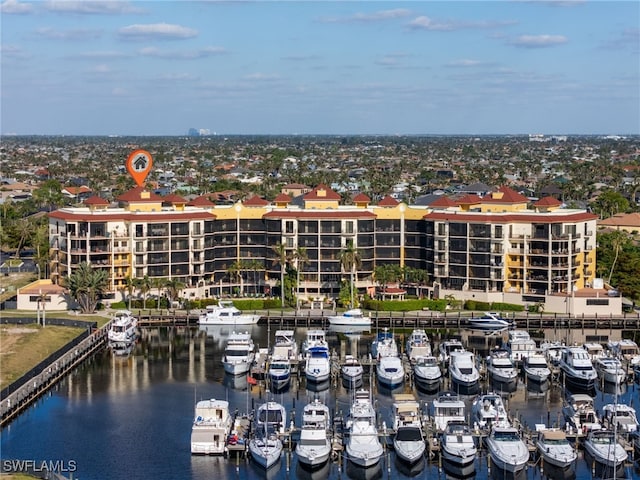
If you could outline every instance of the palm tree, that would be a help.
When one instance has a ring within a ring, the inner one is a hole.
[[[243,265],[241,261],[235,261],[227,270],[228,275],[230,284],[241,283],[241,273],[243,269]],[[242,293],[240,290],[239,292],[241,295]]]
[[[141,278],[135,279],[135,284],[143,298],[143,309],[146,309],[146,305],[147,293],[151,290],[152,286],[150,277],[147,275],[143,275],[145,276]]]
[[[357,281],[357,270],[361,269],[362,263],[361,256],[358,250],[354,245],[354,241],[350,239],[347,243],[346,247],[340,252],[340,261],[343,271],[350,273],[350,304],[351,308],[355,308],[354,293],[354,282]]]
[[[82,313],[91,313],[95,311],[100,297],[107,287],[108,283],[107,271],[103,269],[93,269],[90,264],[86,262],[82,262],[75,271],[63,279],[63,283],[69,290],[70,295],[80,306]]]
[[[136,283],[134,279],[129,274],[124,280],[124,288],[128,293],[128,309],[131,310],[131,304],[133,292],[134,291],[136,287]]]
[[[277,257],[273,261],[273,265],[280,264],[280,282],[281,304],[281,308],[284,308],[284,277],[286,266],[288,259],[287,251],[285,245],[280,242],[278,242],[271,247]]]
[[[608,277],[607,282],[610,286],[613,273],[616,266],[620,251],[624,245],[628,242],[628,238],[625,232],[620,230],[616,230],[610,233],[611,246],[613,247],[615,253],[614,258],[612,262]]]
[[[181,291],[185,288],[185,284],[177,278],[172,278],[167,280],[165,284],[166,290],[167,288],[167,293],[171,301],[175,301],[179,298]]]
[[[166,283],[166,279],[161,277],[153,277],[151,280],[151,287],[157,289],[158,295],[157,294],[157,299],[156,308],[159,309],[160,307],[160,299],[162,294],[161,290],[165,287]]]
[[[296,308],[299,308],[300,290],[300,273],[302,269],[305,264],[309,263],[309,258],[306,247],[298,247],[295,251],[293,255],[296,263],[296,285],[297,289],[296,300]]]

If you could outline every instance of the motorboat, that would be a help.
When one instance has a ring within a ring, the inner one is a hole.
[[[305,375],[308,382],[313,382],[318,383],[323,382],[329,379],[331,371],[331,366],[328,345],[320,345],[309,347],[305,364]]]
[[[256,416],[256,431],[262,431],[273,432],[277,434],[284,434],[286,425],[286,408],[281,404],[274,401],[268,401],[268,402],[261,404],[258,408]]]
[[[472,352],[466,351],[454,351],[450,353],[449,372],[451,381],[459,386],[470,388],[478,385],[480,377],[478,369],[475,362],[475,356]]]
[[[326,334],[324,330],[318,329],[311,329],[307,331],[306,337],[302,344],[301,351],[303,357],[307,357],[309,353],[309,349],[316,346],[329,347],[328,343],[326,339]]]
[[[353,308],[355,309],[350,309],[344,312],[340,315],[330,316],[328,318],[330,325],[336,325],[352,326],[371,327],[371,317],[363,314],[362,310],[358,308]]]
[[[511,425],[508,416],[502,397],[496,393],[490,392],[476,397],[472,404],[471,423],[473,426],[483,429],[489,429],[494,426],[501,427],[507,427]]]
[[[512,427],[493,427],[491,434],[485,439],[489,452],[490,456],[497,470],[512,473],[516,473],[524,469],[529,459],[529,451],[516,428]]]
[[[560,358],[559,366],[564,375],[566,381],[581,388],[589,389],[593,388],[597,378],[597,374],[586,351],[581,347],[565,347]]]
[[[108,341],[112,344],[128,344],[135,341],[137,334],[137,318],[133,316],[132,312],[125,310],[118,310],[113,314],[108,331]]]
[[[432,414],[434,423],[436,430],[442,432],[446,430],[447,426],[450,422],[466,422],[465,414],[466,406],[464,401],[457,396],[450,393],[444,393],[435,399],[432,404],[433,409]]]
[[[460,340],[454,339],[442,341],[439,346],[439,360],[441,364],[447,367],[450,359],[451,352],[458,351],[465,351],[464,347]]]
[[[376,370],[378,381],[383,385],[391,389],[395,388],[403,383],[405,374],[401,359],[395,356],[382,356],[377,363]]]
[[[611,430],[615,430],[619,433],[628,434],[638,431],[639,427],[635,409],[631,406],[624,404],[610,403],[603,406],[602,422],[604,426]]]
[[[551,371],[548,365],[546,357],[541,353],[533,353],[526,357],[523,362],[522,367],[528,381],[543,383],[547,381],[551,375]]]
[[[623,360],[630,365],[636,365],[640,363],[640,349],[635,341],[628,339],[624,339],[617,341],[608,341],[608,348],[613,355]]]
[[[621,361],[617,358],[609,356],[602,356],[597,358],[592,362],[599,378],[603,381],[619,385],[625,382],[626,376],[626,372],[622,365]]]
[[[576,432],[586,433],[592,430],[599,430],[602,428],[594,407],[594,401],[592,397],[586,394],[571,394],[567,400],[567,403],[563,406],[562,411],[566,424],[570,426]]]
[[[539,454],[542,458],[545,464],[549,464],[564,470],[565,469],[574,469],[577,458],[577,454],[574,448],[568,440],[566,434],[563,430],[542,428],[537,431],[536,448]]]
[[[268,366],[267,372],[268,378],[272,388],[275,390],[283,390],[289,385],[291,378],[291,362],[287,359],[277,359],[271,361]]]
[[[388,328],[384,328],[383,331],[377,333],[376,339],[372,342],[371,349],[372,357],[378,359],[389,356],[398,357],[398,347],[392,332],[389,331]]]
[[[605,349],[602,344],[598,343],[591,342],[583,343],[583,348],[587,353],[590,359],[595,363],[595,360],[606,355]]]
[[[356,388],[362,385],[364,369],[356,357],[346,354],[344,362],[341,368],[341,374],[343,381],[348,388]]]
[[[627,453],[622,445],[617,441],[615,433],[609,430],[594,430],[589,433],[584,441],[584,448],[594,460],[596,462],[607,467],[616,468],[623,464],[627,458]]]
[[[348,436],[346,440],[346,450],[347,458],[355,465],[362,467],[372,467],[378,464],[384,453],[384,451],[379,439],[376,423],[376,412],[374,408],[370,394],[367,390],[361,389],[356,391],[349,415],[347,423]]]
[[[274,343],[271,354],[271,360],[281,360],[285,359],[291,361],[295,361],[299,360],[298,344],[296,342],[293,330],[277,330],[275,333]]]
[[[430,341],[424,329],[414,329],[410,335],[406,342],[406,354],[410,362],[414,363],[418,357],[426,357],[432,355],[432,351]]]
[[[508,319],[503,318],[496,312],[484,312],[483,316],[477,317],[472,316],[472,317],[468,319],[469,328],[479,330],[503,330],[513,326],[513,321]]]
[[[260,318],[260,315],[254,314],[248,314],[244,313],[234,306],[233,302],[229,300],[219,300],[217,305],[207,305],[205,312],[199,315],[198,322],[201,325],[235,325],[256,324]]]
[[[265,469],[268,469],[277,464],[281,457],[283,449],[283,445],[281,440],[275,433],[267,433],[256,431],[255,435],[249,442],[249,451],[252,459],[260,466]]]
[[[395,435],[393,439],[394,450],[397,456],[402,460],[410,464],[414,464],[424,457],[426,445],[422,428],[422,420],[420,412],[419,404],[413,394],[396,394],[393,398],[394,425]]]
[[[564,343],[557,341],[547,341],[540,344],[540,349],[547,360],[550,367],[550,369],[557,368],[559,365],[560,359],[562,355],[562,352],[565,347]]]
[[[432,385],[439,384],[442,380],[442,372],[435,356],[425,356],[423,357],[417,357],[415,362],[412,367],[413,368],[414,380],[418,383],[425,385]]]
[[[197,401],[195,408],[195,417],[192,425],[191,440],[191,454],[220,455],[225,454],[225,449],[227,438],[230,432],[233,421],[229,413],[229,402],[221,400],[212,399]]]
[[[465,422],[457,421],[449,422],[441,437],[441,452],[443,459],[458,467],[463,467],[473,463],[477,455],[478,451],[472,434],[469,427]]]
[[[536,342],[532,339],[527,331],[521,330],[511,330],[509,332],[508,339],[506,343],[506,348],[510,353],[511,358],[516,365],[520,365],[527,356],[534,353],[537,349]]]
[[[255,345],[249,332],[233,332],[228,337],[222,360],[225,372],[234,375],[240,375],[248,372],[253,364],[255,359]]]
[[[507,350],[499,349],[491,352],[491,353],[486,362],[486,369],[492,381],[502,383],[509,383],[516,382],[518,377],[518,372]]]
[[[331,425],[330,412],[328,407],[317,399],[304,407],[302,417],[302,427],[300,433],[300,438],[296,445],[295,452],[299,461],[309,468],[319,468],[327,462],[331,453],[332,447],[329,433]]]

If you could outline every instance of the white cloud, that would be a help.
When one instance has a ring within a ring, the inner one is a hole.
[[[53,12],[65,14],[106,14],[111,15],[137,13],[143,13],[142,9],[132,6],[129,2],[117,0],[94,0],[86,1],[64,0],[51,0],[45,3],[45,8]]]
[[[34,11],[33,5],[28,3],[22,3],[15,0],[7,0],[0,5],[0,12],[4,14],[28,14]]]
[[[446,66],[451,67],[472,67],[479,66],[484,64],[484,62],[478,60],[468,59],[459,59],[450,62],[446,64]]]
[[[430,18],[426,16],[420,16],[409,22],[408,26],[413,29],[421,29],[433,31],[450,31],[454,29],[453,24],[449,23],[443,23],[434,21]]]
[[[49,40],[77,41],[82,40],[97,39],[102,36],[102,32],[98,30],[87,29],[57,30],[50,27],[45,27],[34,30],[36,35]]]
[[[244,79],[249,80],[269,81],[276,80],[280,79],[280,76],[276,74],[269,74],[258,72],[250,74],[249,74],[244,77]]]
[[[196,37],[199,31],[183,26],[164,23],[156,24],[135,24],[124,27],[118,30],[118,35],[122,38],[128,40],[170,39],[183,39]]]
[[[509,41],[509,44],[517,47],[528,48],[545,48],[564,44],[568,42],[567,36],[559,35],[554,35],[543,34],[539,35],[521,35]]]
[[[121,87],[114,87],[111,92],[113,96],[122,97],[123,97],[128,95],[128,91],[125,89]]]
[[[225,48],[216,46],[210,46],[197,50],[187,50],[183,51],[169,50],[162,50],[155,47],[147,47],[140,49],[138,53],[143,56],[161,58],[190,60],[193,59],[199,59],[228,53]]]
[[[91,74],[92,73],[104,74],[109,73],[112,71],[110,67],[108,65],[104,64],[100,64],[93,67],[89,70]]]
[[[0,56],[4,58],[9,58],[22,59],[30,57],[24,50],[17,46],[13,45],[6,45],[2,44],[0,47]]]
[[[158,76],[158,80],[171,82],[180,81],[193,81],[198,80],[199,77],[193,75],[189,73],[183,72],[185,73],[165,73]]]
[[[451,31],[465,29],[490,29],[508,26],[516,24],[518,22],[512,20],[500,21],[481,20],[479,21],[457,21],[452,20],[440,21],[435,20],[427,16],[418,16],[406,25],[411,29],[417,30],[438,31]]]
[[[342,17],[323,17],[319,19],[320,22],[327,23],[335,23],[374,22],[383,21],[406,17],[411,15],[411,11],[406,9],[391,9],[389,10],[383,10],[370,13],[356,13],[350,16]]]
[[[98,60],[103,59],[113,59],[126,58],[130,56],[130,55],[123,52],[113,51],[92,51],[80,53],[76,55],[71,56],[67,56],[66,58],[85,59],[94,59]]]

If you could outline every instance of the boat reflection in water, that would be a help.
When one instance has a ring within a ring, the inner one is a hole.
[[[330,461],[326,461],[318,468],[310,468],[306,466],[301,462],[297,462],[296,471],[296,478],[299,480],[323,480],[328,479],[333,467],[337,468],[337,465]]]
[[[315,382],[306,382],[306,390],[313,393],[323,392],[329,389],[331,383],[329,379],[322,382],[317,383]]]
[[[396,468],[398,472],[407,477],[414,477],[418,475],[423,471],[425,467],[426,461],[424,456],[414,463],[410,465],[406,462],[405,462],[396,455],[394,455],[395,458],[394,463]]]
[[[353,480],[377,480],[383,478],[383,473],[382,466],[383,462],[379,461],[374,465],[370,467],[363,467],[356,465],[353,462],[349,461],[347,463],[346,472],[348,477]]]
[[[476,466],[474,461],[468,464],[463,466],[455,464],[443,458],[442,463],[443,470],[447,477],[453,479],[461,479],[459,480],[469,479],[475,477],[476,473]]]
[[[555,480],[576,480],[576,473],[575,468],[563,468],[553,465],[549,463],[544,463],[543,468],[543,473],[544,477]]]
[[[232,375],[225,372],[223,380],[223,384],[225,387],[240,391],[246,391],[248,387],[248,380],[246,374],[240,375]]]
[[[514,473],[507,470],[501,469],[496,466],[492,459],[489,460],[490,472],[490,478],[493,480],[526,480],[527,476],[527,469],[525,468],[518,471]]]

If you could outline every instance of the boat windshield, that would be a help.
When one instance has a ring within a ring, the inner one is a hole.
[[[498,441],[507,441],[512,442],[521,440],[517,432],[513,431],[497,431],[495,432],[494,433],[493,438]]]
[[[259,421],[262,423],[268,422],[269,423],[282,423],[282,412],[279,410],[262,410],[259,414]]]
[[[396,441],[419,441],[423,440],[421,432],[419,428],[410,427],[399,428],[396,435]]]

